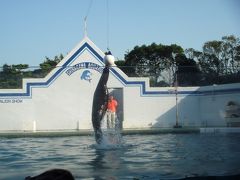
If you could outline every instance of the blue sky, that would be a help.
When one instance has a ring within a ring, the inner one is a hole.
[[[212,40],[219,40],[225,35],[233,35],[240,37],[240,0],[108,0],[109,16],[107,19],[107,0],[93,0],[91,8],[88,14],[88,36],[98,47],[104,51],[107,49],[107,37],[109,37],[109,47],[117,59],[123,59],[126,51],[133,49],[134,46],[138,45],[155,43],[168,45],[173,44],[177,44],[184,48],[193,48],[201,51],[204,42]],[[45,56],[52,58],[62,52],[64,56],[73,49],[83,38],[84,21],[83,20],[87,13],[91,0],[0,0],[0,67],[4,64],[17,64],[24,63],[32,66],[36,66],[43,62]],[[109,23],[106,22],[109,17]]]

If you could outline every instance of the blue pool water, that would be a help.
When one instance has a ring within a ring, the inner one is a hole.
[[[0,179],[9,180],[17,180],[23,179],[27,176],[33,176],[54,168],[62,168],[70,170],[76,179],[131,179],[135,178],[142,179],[168,179],[183,178],[187,176],[226,175],[240,174],[240,134],[225,134],[217,133],[215,134],[170,134],[148,135],[129,135],[123,136],[124,143],[120,146],[112,148],[99,148],[95,144],[93,136],[84,136],[45,138],[15,138],[11,139],[5,138],[0,138]]]

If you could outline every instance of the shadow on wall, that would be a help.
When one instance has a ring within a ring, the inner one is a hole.
[[[229,102],[233,101],[233,99],[236,104],[240,104],[240,96],[236,96],[236,91],[232,91],[228,88],[222,89],[223,85],[218,87],[215,85],[211,86],[201,87],[192,94],[186,95],[185,96],[183,91],[179,91],[177,95],[175,91],[169,91],[169,95],[173,105],[167,112],[160,116],[156,118],[156,122],[152,126],[153,128],[166,127],[172,127],[177,124],[184,127],[223,127],[232,126],[228,124],[229,118],[227,118],[227,109],[229,109]],[[234,126],[240,125],[240,117],[234,117],[235,119],[231,118],[232,121],[237,121]]]

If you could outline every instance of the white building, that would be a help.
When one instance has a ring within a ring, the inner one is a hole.
[[[104,54],[92,41],[85,37],[45,78],[33,79],[24,79],[22,89],[0,89],[0,131],[25,130],[34,131],[57,130],[92,129],[91,116],[92,101],[94,92],[104,66],[103,58]],[[125,129],[130,128],[134,129],[145,128],[150,128],[173,127],[176,122],[176,107],[178,107],[178,120],[181,125],[185,127],[222,127],[227,126],[227,118],[225,118],[225,111],[229,101],[234,101],[238,106],[240,102],[240,84],[234,84],[199,87],[178,87],[178,106],[176,106],[176,96],[172,87],[166,88],[157,88],[149,87],[149,78],[130,78],[117,67],[112,67],[109,75],[108,87],[117,99],[119,103],[118,110],[118,118],[122,120],[122,124]],[[239,121],[239,117],[235,117],[229,121],[234,120]]]

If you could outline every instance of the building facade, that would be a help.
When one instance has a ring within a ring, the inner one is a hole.
[[[101,75],[104,65],[103,59],[104,54],[87,36],[44,78],[24,79],[22,89],[0,89],[0,131],[51,131],[72,130],[76,129],[91,130],[92,128],[91,115],[93,96],[96,87]],[[176,91],[171,87],[158,88],[149,86],[149,78],[137,78],[129,77],[117,67],[111,67],[108,83],[109,92],[114,95],[119,104],[117,114],[118,119],[122,122],[123,129],[130,129],[173,127],[177,122],[184,127],[221,127],[232,126],[231,121],[240,121],[238,115],[240,100],[240,84],[219,85],[200,87],[178,87],[176,102]],[[229,102],[235,102],[235,116],[226,115],[226,111],[229,110]]]

